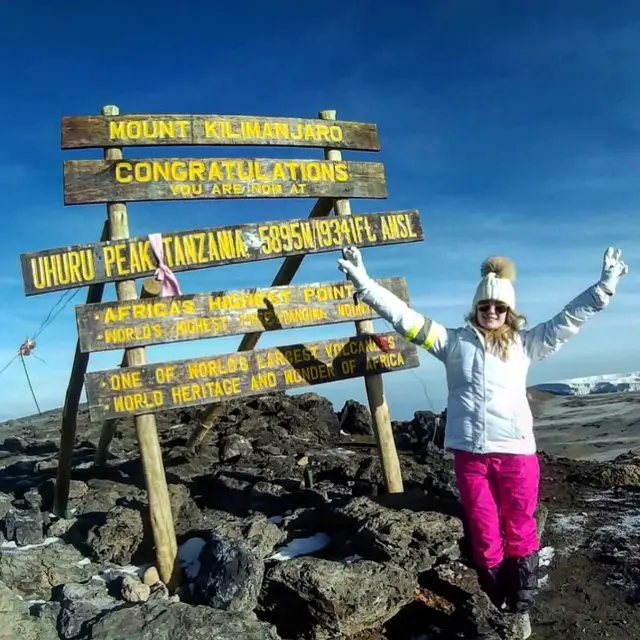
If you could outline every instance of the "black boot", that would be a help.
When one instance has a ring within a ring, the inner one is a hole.
[[[498,609],[502,609],[506,596],[506,592],[504,586],[503,569],[502,565],[490,568],[479,567],[477,570],[479,584],[482,589],[487,595],[491,601]]]
[[[504,584],[507,595],[506,600],[508,610],[513,613],[528,613],[534,603],[538,585],[539,555],[535,552],[527,557],[506,557],[503,565],[504,577]]]

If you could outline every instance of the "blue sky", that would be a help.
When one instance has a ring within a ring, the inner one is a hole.
[[[3,99],[0,104],[3,127],[0,167],[4,235],[0,241],[0,368],[12,357],[22,341],[35,332],[61,294],[25,297],[19,267],[19,253],[97,240],[105,213],[104,205],[63,206],[62,160],[100,157],[100,151],[60,151],[61,116],[97,114],[104,104],[117,104],[122,112],[205,113],[315,117],[320,109],[335,108],[339,119],[377,122],[382,142],[381,153],[345,153],[345,158],[379,160],[385,164],[389,195],[387,200],[353,200],[354,213],[418,207],[426,234],[425,241],[415,245],[366,249],[363,255],[374,277],[406,276],[414,306],[447,325],[459,325],[474,293],[481,261],[493,252],[509,255],[518,263],[518,305],[532,323],[546,319],[599,277],[603,250],[610,244],[620,246],[631,269],[612,304],[557,355],[531,369],[530,383],[580,376],[636,370],[640,353],[637,325],[640,269],[640,5],[636,2],[463,0],[399,3],[352,1],[326,10],[294,2],[175,3],[137,1],[134,9],[87,4],[7,3],[0,28]],[[132,235],[255,221],[307,217],[312,199],[129,204]],[[84,301],[83,289],[39,336],[36,354],[45,361],[27,359],[37,399],[43,409],[62,405],[76,342],[74,305]],[[384,376],[392,418],[405,419],[418,409],[445,406],[446,390],[443,366],[422,352],[420,369]],[[269,285],[280,264],[278,260],[179,274],[184,292]],[[0,420],[35,411],[19,360],[0,375]],[[240,336],[149,348],[149,362],[235,351]],[[273,333],[260,341],[262,347],[352,334],[353,324]],[[295,283],[340,279],[334,254],[307,257]],[[315,387],[339,406],[350,396],[366,402],[363,380]],[[320,149],[244,148],[245,156],[320,157]],[[163,148],[157,155],[232,156],[228,148]],[[120,361],[121,351],[91,355],[90,370],[111,368]],[[127,149],[129,158],[154,155],[147,148]]]

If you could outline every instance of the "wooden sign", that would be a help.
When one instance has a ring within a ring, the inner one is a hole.
[[[418,210],[408,210],[325,218],[301,219],[244,224],[163,234],[164,261],[174,272],[271,259],[292,255],[313,254],[338,250],[351,245],[361,247],[419,242],[424,236]],[[120,240],[69,246],[32,253],[21,254],[21,265],[26,296],[54,291],[70,289],[103,282],[114,282],[154,275],[157,264],[147,237],[135,237]]]
[[[76,306],[76,314],[81,352],[92,352],[250,333],[257,331],[269,331],[332,324],[375,318],[379,315],[366,304],[354,302],[354,288],[351,282],[344,281],[254,289],[232,290],[135,301],[118,301]],[[390,278],[377,281],[407,303],[409,298],[405,278]]]
[[[419,359],[416,346],[406,341],[394,332],[372,335],[364,335],[302,344],[298,344],[185,360],[85,373],[86,390],[91,420],[96,421],[163,410],[211,403],[221,399],[229,399],[303,387],[340,380],[419,367]]]
[[[155,158],[150,159],[90,160],[72,160],[64,162],[64,202],[68,205],[115,202],[203,199],[274,198],[387,198],[387,190],[383,164],[376,162],[361,162],[297,159],[286,160],[267,158]]]
[[[126,146],[229,145],[313,147],[375,151],[381,150],[376,124],[345,121],[329,121],[318,119],[216,115],[190,115],[136,114],[119,116],[70,116],[62,118],[62,149]]]

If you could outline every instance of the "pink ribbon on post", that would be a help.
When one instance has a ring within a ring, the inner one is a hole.
[[[164,263],[164,250],[162,241],[162,237],[160,233],[155,233],[148,236],[152,251],[158,263],[158,265],[154,274],[156,279],[162,283],[161,297],[177,295],[181,295],[181,289],[176,277],[169,267]]]

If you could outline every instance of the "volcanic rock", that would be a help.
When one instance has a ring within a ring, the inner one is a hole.
[[[261,611],[264,618],[275,622],[284,637],[308,637],[314,640],[328,640],[334,638],[346,638],[366,630],[378,628],[391,618],[413,598],[416,585],[416,578],[413,572],[389,563],[381,563],[365,560],[357,561],[351,564],[310,557],[298,557],[279,564],[266,572],[261,601]]]
[[[381,562],[390,561],[400,566],[421,572],[430,568],[438,561],[456,559],[460,554],[459,543],[464,533],[462,522],[457,518],[435,511],[414,511],[407,509],[395,509],[381,505],[366,497],[358,497],[335,511],[339,521],[341,517],[354,539],[356,552],[367,558]]]
[[[52,589],[73,582],[79,582],[87,579],[97,572],[95,566],[90,562],[73,546],[57,542],[45,546],[37,547],[26,552],[4,549],[0,549],[0,580],[8,587],[18,592],[26,598],[34,598],[51,599]]]
[[[53,622],[49,619],[30,616],[26,604],[18,598],[17,594],[0,581],[0,640],[58,640],[59,636]]]
[[[35,545],[44,542],[43,519],[42,514],[38,508],[32,508],[28,510],[22,510],[11,508],[5,516],[4,521],[5,536],[8,541],[14,541],[18,546]]]
[[[86,623],[117,606],[117,601],[108,592],[106,584],[100,580],[92,579],[86,582],[65,584],[60,594],[59,599],[61,609],[58,619],[58,626],[60,637],[66,640],[73,640],[80,635]]]
[[[87,630],[79,640],[169,640],[281,640],[272,625],[237,612],[224,611],[200,605],[196,606],[162,600],[151,600],[143,604],[126,606],[118,608],[98,617],[94,622],[87,625]]]
[[[218,609],[230,611],[252,612],[257,605],[264,574],[264,563],[248,548],[238,540],[233,540],[211,533],[207,537],[198,558],[200,565],[200,570],[194,582],[193,596],[196,602]]]
[[[110,562],[121,565],[126,565],[130,563],[144,537],[144,531],[143,518],[139,510],[120,506],[115,506],[106,513],[106,520],[103,525],[94,527],[89,533],[87,543],[92,550],[94,561],[101,563],[106,563]]]
[[[362,404],[353,400],[347,400],[338,415],[341,431],[347,434],[354,435],[373,435],[372,419],[369,410]]]

